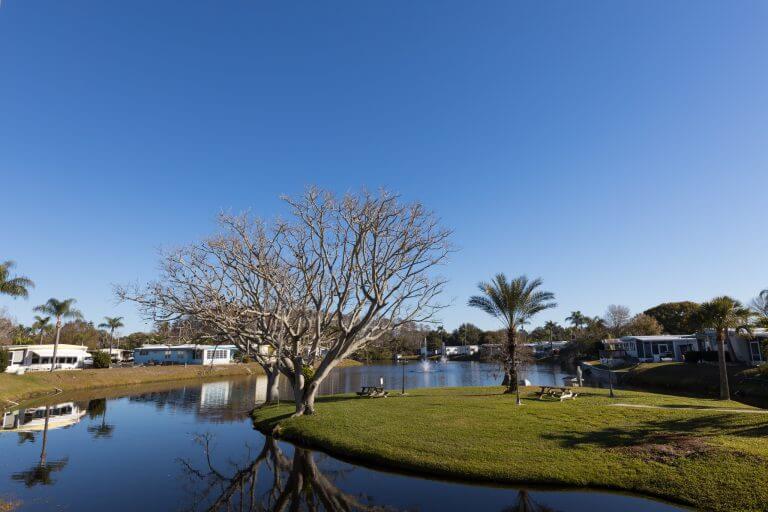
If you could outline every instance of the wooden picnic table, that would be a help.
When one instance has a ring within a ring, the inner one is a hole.
[[[380,386],[362,386],[361,391],[357,392],[357,395],[363,397],[363,396],[368,397],[379,397],[388,395],[384,390],[384,388]]]
[[[540,386],[540,391],[537,392],[539,400],[544,400],[545,397],[558,399],[561,401],[568,399],[575,399],[578,395],[572,391],[571,387],[565,386]]]

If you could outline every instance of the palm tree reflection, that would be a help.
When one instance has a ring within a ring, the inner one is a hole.
[[[87,427],[87,431],[92,434],[94,438],[110,438],[115,428],[114,424],[106,424],[107,401],[103,398],[100,399],[90,400],[88,404],[88,410],[89,418],[94,419],[100,416],[102,420],[101,424],[94,425],[90,425]]]
[[[46,406],[42,442],[41,452],[38,464],[28,470],[16,473],[11,476],[12,480],[23,482],[27,487],[33,487],[37,485],[51,485],[55,483],[52,477],[52,473],[60,471],[65,467],[68,462],[68,458],[58,460],[48,461],[46,452],[50,413],[50,406]]]

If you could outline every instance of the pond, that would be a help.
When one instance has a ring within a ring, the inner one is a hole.
[[[468,510],[590,511],[598,509],[618,509],[626,511],[671,511],[683,508],[640,497],[594,491],[473,485],[385,472],[348,463],[326,455],[267,438],[253,429],[248,414],[263,393],[265,382],[261,376],[209,382],[103,390],[60,398],[46,407],[22,409],[6,416],[0,438],[0,499],[20,502],[20,510],[122,511],[151,510],[197,511],[212,510],[414,510],[425,511]],[[442,368],[419,368],[408,365],[405,370],[406,387],[498,384],[498,369],[479,363],[445,363]],[[403,366],[385,364],[338,369],[324,388],[325,392],[352,391],[383,376],[389,388],[402,383]],[[535,384],[558,384],[567,373],[554,365],[538,365],[528,370],[526,377]]]

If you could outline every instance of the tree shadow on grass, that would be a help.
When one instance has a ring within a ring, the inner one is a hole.
[[[672,435],[706,438],[706,437],[726,435],[744,437],[763,437],[768,435],[768,421],[757,424],[746,421],[738,421],[743,418],[734,419],[734,415],[725,413],[720,415],[711,415],[683,418],[654,420],[632,425],[622,426],[610,426],[597,430],[586,432],[561,432],[542,435],[544,439],[560,441],[563,446],[570,447],[576,447],[586,445],[608,448],[635,446],[657,442]]]

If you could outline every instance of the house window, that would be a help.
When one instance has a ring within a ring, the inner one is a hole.
[[[139,353],[139,355],[145,356],[149,354],[149,351],[147,350],[140,350]]]
[[[218,350],[207,350],[206,353],[208,359],[224,359],[228,358],[228,350],[224,349],[222,350],[216,349]]]
[[[756,341],[752,341],[749,345],[750,345],[750,357],[751,361],[757,362],[762,361],[762,356],[760,348],[760,343]]]
[[[185,355],[184,352],[179,351],[178,353],[177,351],[177,358],[182,359],[186,356]]]
[[[31,358],[31,364],[40,364],[40,356],[37,354],[33,353],[32,357]]]

